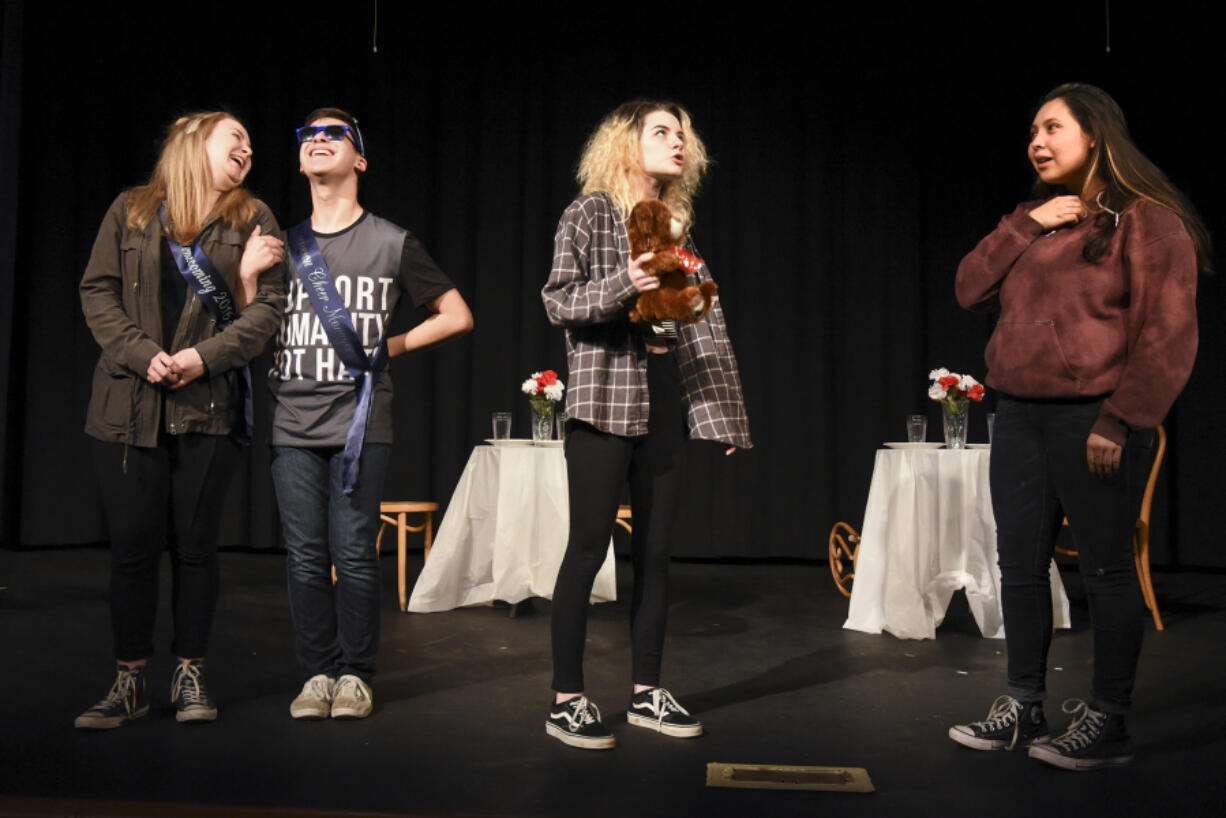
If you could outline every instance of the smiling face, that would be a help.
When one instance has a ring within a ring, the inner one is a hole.
[[[1081,193],[1085,185],[1092,150],[1096,143],[1082,128],[1062,98],[1056,98],[1044,104],[1036,114],[1032,125],[1028,155],[1041,181],[1050,186],[1062,186],[1075,193]]]
[[[353,142],[348,136],[339,140],[328,139],[323,132],[319,132],[309,141],[300,144],[300,171],[307,176],[320,178],[339,175],[356,174],[363,172],[367,166],[366,158],[358,153]],[[344,126],[349,123],[334,117],[321,117],[310,122],[311,126],[339,125]]]
[[[685,162],[685,134],[677,117],[664,109],[650,112],[645,118],[639,142],[639,166],[643,174],[657,186],[681,178]]]
[[[223,193],[241,185],[250,170],[253,152],[246,129],[234,119],[226,117],[216,123],[203,145],[207,157],[214,190]]]

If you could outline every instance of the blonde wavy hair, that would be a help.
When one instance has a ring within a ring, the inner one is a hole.
[[[656,111],[667,111],[678,119],[685,137],[685,157],[681,178],[662,184],[660,199],[666,203],[676,217],[688,226],[693,222],[692,201],[708,168],[709,160],[704,144],[694,129],[689,113],[674,102],[639,101],[624,103],[605,118],[588,139],[579,163],[577,178],[583,194],[599,191],[607,192],[626,218],[636,202],[634,174],[641,171],[639,162],[641,138],[646,117]]]
[[[195,240],[205,225],[218,215],[231,227],[243,229],[255,219],[257,208],[253,195],[240,185],[224,193],[211,208],[207,205],[212,186],[212,173],[204,145],[218,123],[226,119],[239,120],[231,114],[223,111],[194,113],[181,117],[170,126],[158,161],[148,183],[128,190],[128,222],[129,229],[144,230],[165,203],[168,232],[179,243],[188,244]]]

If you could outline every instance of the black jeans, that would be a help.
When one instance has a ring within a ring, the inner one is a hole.
[[[1139,508],[1152,459],[1153,430],[1138,430],[1128,437],[1117,473],[1103,479],[1088,471],[1086,441],[1101,409],[1101,401],[1028,400],[1001,398],[996,413],[990,475],[993,508],[996,519],[1003,608],[1008,654],[1008,682],[1010,695],[1028,701],[1045,699],[1045,675],[1053,618],[1048,570],[1063,517],[1067,517],[1085,584],[1092,619],[1094,660],[1091,706],[1103,712],[1124,714],[1129,710],[1143,632],[1144,605],[1137,580],[1132,543]]]
[[[169,541],[171,554],[174,637],[170,650],[181,658],[205,657],[218,596],[217,536],[225,489],[240,461],[239,447],[229,437],[205,434],[161,435],[157,447],[143,448],[90,439],[94,469],[101,490],[111,541],[111,618],[116,659],[130,662],[150,657],[154,651],[153,634],[157,604],[160,558]]]
[[[685,436],[679,369],[673,354],[648,354],[648,383],[651,409],[646,437],[629,438],[603,433],[585,423],[571,422],[566,443],[570,524],[567,549],[555,584],[551,624],[554,673],[552,686],[557,692],[572,693],[584,691],[582,665],[590,593],[608,548],[623,485],[628,479],[633,519],[631,542],[634,582],[631,610],[632,682],[645,685],[658,686],[667,616],[667,581],[670,548],[669,535],[674,516]]]

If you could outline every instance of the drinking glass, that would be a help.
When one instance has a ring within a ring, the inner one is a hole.
[[[493,438],[496,440],[506,440],[510,439],[512,413],[508,411],[500,411],[492,413],[492,418]]]

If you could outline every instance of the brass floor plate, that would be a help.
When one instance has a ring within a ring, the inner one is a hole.
[[[798,766],[774,765],[736,764],[713,762],[707,765],[707,787],[718,787],[856,792],[873,792],[874,788],[865,768],[856,767]]]

